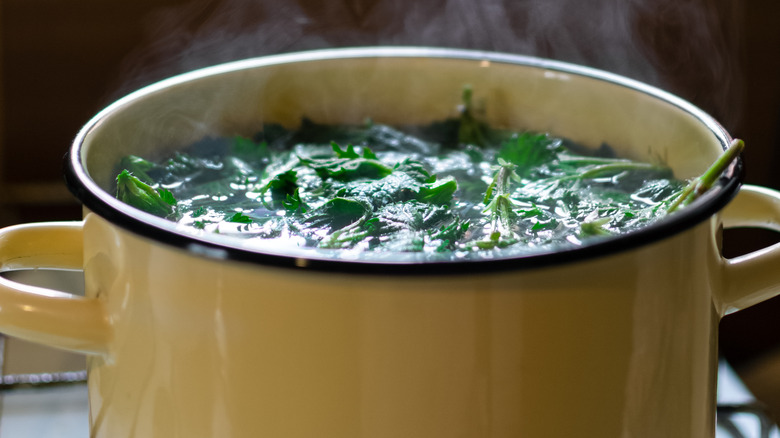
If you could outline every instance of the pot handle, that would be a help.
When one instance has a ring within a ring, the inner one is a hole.
[[[87,353],[105,353],[109,335],[109,325],[102,305],[97,298],[88,298],[63,292],[21,284],[0,276],[0,332],[29,341],[64,349]],[[0,273],[18,269],[45,268],[79,270],[83,268],[83,222],[49,222],[11,226],[0,230]]]
[[[725,262],[720,308],[722,314],[727,314],[751,306],[780,294],[780,242],[768,247],[731,259],[721,259]],[[743,185],[736,197],[722,212],[724,228],[760,228],[780,232],[780,192],[767,188],[751,185]]]

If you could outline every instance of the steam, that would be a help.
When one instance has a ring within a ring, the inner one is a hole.
[[[693,101],[727,125],[736,123],[740,110],[737,52],[739,29],[735,27],[739,20],[730,17],[737,9],[737,0],[547,0],[342,0],[328,2],[314,0],[194,0],[181,6],[152,10],[144,24],[149,39],[125,60],[118,90],[113,98],[160,79],[197,68],[233,60],[276,53],[331,47],[380,45],[419,45],[466,48],[523,54],[561,60],[603,69],[658,86]]]

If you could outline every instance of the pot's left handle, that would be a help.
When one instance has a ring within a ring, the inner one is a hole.
[[[87,353],[102,353],[106,351],[110,330],[103,307],[98,298],[88,298],[58,291],[25,285],[0,276],[0,332],[29,341],[64,349]],[[83,222],[47,222],[12,226],[0,230],[0,272],[33,268],[83,269]]]

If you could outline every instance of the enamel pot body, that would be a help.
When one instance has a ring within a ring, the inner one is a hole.
[[[0,231],[0,261],[4,270],[29,267],[84,269],[86,297],[32,288],[0,278],[0,328],[8,334],[88,354],[91,437],[140,437],[372,437],[714,437],[717,328],[720,317],[776,295],[780,289],[780,247],[771,247],[731,260],[720,255],[722,227],[752,226],[780,230],[780,193],[739,183],[739,162],[727,169],[718,186],[689,207],[636,233],[571,249],[489,261],[417,262],[345,258],[317,252],[256,248],[219,236],[194,233],[120,203],[110,193],[117,160],[127,154],[162,156],[206,136],[254,134],[265,121],[295,126],[304,115],[318,122],[358,123],[367,117],[394,125],[423,124],[455,115],[463,85],[471,85],[491,124],[553,133],[595,147],[606,141],[625,157],[667,162],[681,179],[699,175],[732,140],[715,121],[688,103],[656,89],[614,75],[572,65],[514,55],[427,48],[367,48],[309,52],[252,59],[196,71],[155,84],[130,95],[98,114],[79,134],[68,158],[67,183],[86,207],[83,222],[20,225]]]

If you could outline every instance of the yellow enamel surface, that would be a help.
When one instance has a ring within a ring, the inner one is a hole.
[[[60,292],[24,285],[0,277],[0,329],[6,334],[23,338],[27,340],[70,350],[93,353],[105,353],[110,333],[100,302]],[[0,272],[15,269],[40,268],[81,269],[83,252],[82,247],[82,224],[78,222],[49,223],[20,225],[0,230]]]
[[[709,223],[679,237],[618,256],[528,272],[475,275],[392,277],[310,272],[294,268],[276,268],[210,260],[136,237],[89,213],[85,222],[87,294],[102,296],[116,336],[108,355],[90,357],[90,398],[94,437],[207,436],[252,437],[486,437],[523,436],[650,437],[665,436],[712,437],[714,424],[715,330],[717,321],[706,280],[717,259]]]
[[[739,310],[776,296],[779,290],[778,281],[780,274],[780,243],[730,260],[725,260],[725,274],[722,282],[724,286],[722,294],[715,296],[723,314]],[[745,185],[741,190],[737,197],[723,212],[724,228],[750,227],[780,231],[780,194],[776,191],[757,186]]]

